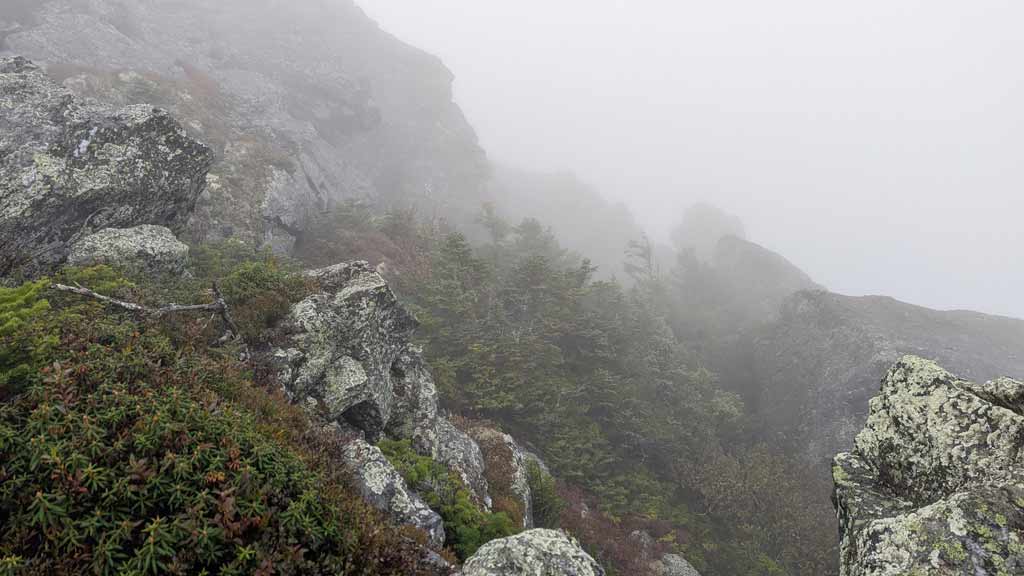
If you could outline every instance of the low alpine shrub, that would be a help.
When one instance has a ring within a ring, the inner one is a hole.
[[[20,391],[0,406],[0,575],[88,574],[430,575],[438,572],[421,561],[416,541],[364,504],[324,460],[328,444],[304,444],[311,426],[297,409],[252,384],[247,371],[231,354],[216,354],[199,346],[177,346],[161,329],[89,299],[47,291],[45,282],[1,291],[0,372],[8,385],[16,380]],[[106,269],[68,272],[109,293],[132,289]],[[43,342],[43,348],[19,347],[18,342]]]
[[[464,560],[473,554],[484,544],[492,540],[513,535],[519,531],[512,519],[504,512],[489,512],[481,509],[473,502],[468,489],[457,475],[428,457],[419,455],[413,450],[409,441],[382,440],[378,446],[399,472],[408,485],[416,491],[430,507],[438,512],[444,521],[447,542],[454,550],[459,558]]]

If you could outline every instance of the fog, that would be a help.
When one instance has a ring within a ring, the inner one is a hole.
[[[359,0],[367,13],[400,38],[440,56],[456,75],[456,96],[492,158],[535,170],[572,170],[612,200],[625,200],[651,234],[664,239],[685,206],[698,201],[712,202],[742,218],[751,239],[780,252],[832,290],[849,294],[882,294],[941,309],[966,308],[1024,318],[1024,151],[1022,69],[1024,5],[1013,0],[962,2],[928,0],[841,2],[810,0],[696,2],[655,0]]]

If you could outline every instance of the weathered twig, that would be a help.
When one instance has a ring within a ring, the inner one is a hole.
[[[124,301],[100,294],[81,285],[71,286],[60,284],[54,284],[50,287],[59,291],[72,293],[91,298],[129,311],[138,314],[159,318],[170,314],[194,312],[213,312],[220,315],[228,330],[219,342],[226,343],[237,338],[240,334],[240,330],[232,318],[228,306],[216,284],[212,285],[215,301],[208,304],[185,305],[171,304],[157,308],[148,307],[135,303]]]
[[[212,285],[213,292],[215,297],[215,302],[219,307],[218,311],[227,326],[236,337],[241,335],[240,330],[232,318],[229,307],[220,290],[218,285],[215,281]]]

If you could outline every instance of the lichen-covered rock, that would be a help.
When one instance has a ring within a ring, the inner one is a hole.
[[[68,260],[69,264],[79,266],[106,264],[124,269],[147,274],[179,275],[185,273],[188,260],[189,250],[188,246],[178,240],[170,230],[165,227],[152,225],[142,225],[125,229],[108,228],[86,236],[72,245]]]
[[[658,561],[651,563],[651,569],[655,576],[700,576],[700,574],[686,559],[679,555],[675,554],[666,554]]]
[[[580,548],[579,544],[559,531],[543,529],[535,529],[507,538],[492,541],[484,545],[464,564],[463,576],[604,576],[605,572],[595,560]]]
[[[444,530],[442,518],[427,506],[418,496],[407,487],[401,476],[379,449],[360,439],[354,439],[343,448],[346,468],[351,472],[355,485],[365,500],[378,509],[384,512],[396,523],[415,527],[428,534],[430,546],[439,549],[444,543]]]
[[[391,417],[386,431],[388,436],[397,439],[409,439],[417,452],[439,462],[458,474],[469,489],[478,503],[490,510],[491,504],[483,457],[479,446],[465,433],[458,429],[446,418],[439,415],[437,390],[433,379],[418,347],[410,345],[397,358],[392,369],[394,400]]]
[[[65,261],[71,244],[92,231],[108,228],[127,228],[142,224],[155,224],[178,230],[188,221],[214,158],[208,147],[188,137],[181,126],[166,113],[147,105],[134,105],[115,111],[77,102],[69,91],[57,85],[37,67],[23,58],[0,58],[0,276],[19,274],[33,276],[48,273]]]
[[[895,363],[883,381],[881,394],[871,400],[867,424],[857,437],[855,451],[838,455],[833,464],[834,500],[840,521],[841,543],[841,573],[845,576],[874,576],[912,574],[949,575],[999,575],[1024,573],[1024,460],[1020,454],[1024,441],[1024,415],[1019,411],[1022,383],[1007,378],[980,385],[958,379],[930,361],[908,356]]]
[[[456,427],[446,418],[436,420],[434,442],[429,453],[434,460],[445,465],[451,470],[456,472],[472,493],[475,501],[489,511],[493,503],[487,478],[484,456],[478,444],[467,434]]]
[[[436,445],[436,425],[438,418],[438,396],[436,386],[422,356],[422,352],[417,346],[409,346],[399,354],[392,367],[392,380],[395,400],[387,431],[389,436],[399,439],[410,439],[415,449],[421,453],[432,454]]]
[[[477,426],[470,429],[468,433],[479,446],[484,456],[485,475],[491,488],[491,495],[496,500],[500,497],[512,497],[522,512],[522,522],[525,529],[533,528],[532,494],[529,484],[527,460],[522,450],[512,436],[491,428]]]
[[[346,421],[364,431],[373,442],[378,439],[389,422],[394,404],[393,366],[406,348],[417,321],[398,301],[386,282],[363,261],[310,273],[310,277],[318,279],[323,290],[294,305],[287,323],[288,343],[274,354],[278,367],[278,379],[293,402],[311,407],[328,421]]]

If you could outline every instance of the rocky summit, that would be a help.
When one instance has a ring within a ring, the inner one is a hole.
[[[56,84],[40,68],[23,58],[0,59],[0,254],[0,276],[24,275],[31,276],[49,272],[64,262],[74,241],[102,228],[127,228],[143,224],[155,224],[179,231],[186,223],[205,184],[205,176],[214,159],[209,148],[187,136],[181,126],[165,112],[144,104],[111,109],[77,101],[68,90]]]
[[[959,379],[932,362],[908,355],[897,362],[883,380],[881,394],[872,399],[866,426],[857,437],[854,452],[837,455],[833,465],[834,501],[840,522],[842,576],[935,575],[975,575],[998,576],[1024,573],[1024,463],[1020,454],[1024,439],[1024,383],[1004,378],[980,384]]]

